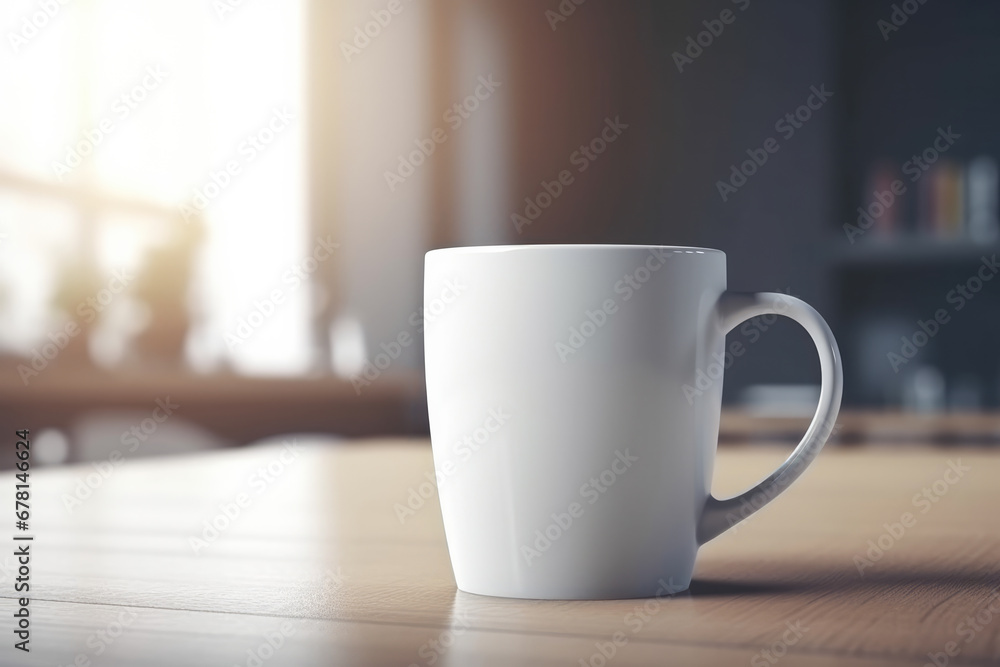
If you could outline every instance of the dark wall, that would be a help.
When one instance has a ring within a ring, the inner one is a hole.
[[[838,88],[837,11],[826,1],[766,3],[761,0],[700,2],[621,2],[588,0],[552,30],[544,10],[558,10],[559,1],[505,3],[497,5],[512,46],[510,67],[514,100],[515,169],[512,177],[511,212],[522,212],[527,198],[569,165],[571,153],[599,133],[605,117],[618,117],[630,127],[583,174],[574,172],[575,182],[521,234],[510,231],[514,243],[615,242],[711,246],[728,252],[730,288],[741,290],[789,290],[827,313],[832,302],[824,258],[836,227]],[[726,396],[732,398],[746,384],[766,382],[805,383],[818,381],[818,365],[805,333],[792,324],[780,322],[749,345],[749,350],[726,374]],[[730,178],[730,166],[748,159],[746,149],[758,149],[772,136],[780,147],[746,183],[723,201],[716,182]],[[775,129],[775,122],[805,102],[812,86],[824,86],[835,95],[788,139]],[[673,56],[727,8],[734,19],[680,72]]]
[[[858,206],[868,207],[874,198],[868,176],[872,163],[888,163],[896,169],[932,146],[940,128],[959,136],[940,159],[962,167],[978,156],[1000,156],[1000,133],[997,129],[997,110],[1000,104],[1000,3],[988,0],[881,2],[850,0],[840,5],[843,17],[842,75],[848,94],[843,101],[841,207],[842,221],[855,222]],[[908,189],[893,205],[894,231],[877,243],[872,232],[851,246],[840,232],[838,242],[850,250],[830,271],[838,290],[840,320],[845,333],[841,341],[846,364],[846,397],[852,402],[897,404],[919,368],[928,367],[940,374],[954,408],[955,392],[963,383],[976,385],[983,405],[1000,406],[1000,350],[994,342],[1000,337],[1000,287],[994,280],[960,311],[947,297],[951,290],[976,275],[983,259],[1000,250],[996,242],[976,242],[961,228],[941,237],[940,220],[929,219],[919,200],[934,184],[932,171],[926,171],[915,181],[907,173],[897,173]],[[922,322],[943,307],[949,322],[906,365],[891,367],[886,354],[902,352],[901,336],[912,337]]]

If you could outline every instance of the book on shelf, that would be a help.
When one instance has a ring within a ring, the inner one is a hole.
[[[873,222],[872,229],[882,239],[919,236],[943,240],[968,239],[978,243],[990,243],[1000,240],[1000,170],[995,159],[988,156],[980,156],[966,163],[955,159],[943,158],[923,171],[916,178],[902,179],[898,162],[883,159],[874,162],[868,172],[865,184],[866,206],[859,207],[859,211],[866,212]]]

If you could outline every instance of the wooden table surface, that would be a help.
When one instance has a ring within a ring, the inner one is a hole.
[[[691,592],[670,598],[592,602],[526,601],[481,597],[457,592],[451,574],[436,496],[426,479],[433,467],[427,443],[400,440],[356,443],[301,439],[291,448],[278,443],[171,459],[126,461],[101,474],[91,464],[32,472],[31,653],[13,649],[13,547],[0,550],[2,665],[243,665],[250,667],[282,665],[914,665],[984,665],[1000,663],[1000,452],[985,448],[828,448],[804,477],[772,505],[701,550]],[[714,488],[718,495],[739,491],[771,470],[788,446],[727,446],[720,451]],[[401,519],[398,510],[410,500],[415,510]],[[223,530],[205,533],[213,518]],[[883,548],[869,554],[869,539]]]

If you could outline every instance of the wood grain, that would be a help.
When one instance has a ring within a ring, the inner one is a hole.
[[[948,665],[998,664],[1000,653],[1000,523],[995,514],[1000,494],[1000,454],[989,449],[955,448],[829,449],[781,499],[702,549],[691,593],[660,600],[553,602],[494,599],[455,591],[436,499],[426,481],[432,466],[427,443],[393,440],[336,445],[327,440],[301,438],[291,451],[280,443],[172,459],[126,461],[104,478],[88,464],[33,473],[32,654],[13,651],[10,634],[0,647],[0,664],[69,665],[81,655],[96,665],[254,665],[250,654],[282,627],[293,628],[262,665],[345,665],[602,664],[600,651],[617,631],[626,640],[607,665],[773,664],[763,650],[783,665],[922,665],[955,642]],[[788,451],[787,446],[722,448],[718,459],[715,492],[733,494],[765,475]],[[218,538],[194,549],[191,542],[209,521],[231,506],[241,493],[249,500]],[[915,519],[877,561],[859,571],[855,557],[861,556],[908,512]],[[12,557],[0,558],[0,616],[11,619]],[[429,494],[422,507],[401,523],[393,505],[406,503],[410,491]],[[99,656],[100,634],[133,618]],[[84,487],[92,493],[78,504],[65,501]],[[936,500],[919,498],[925,487]]]

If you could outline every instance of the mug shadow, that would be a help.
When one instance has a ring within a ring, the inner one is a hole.
[[[923,588],[958,587],[972,589],[983,587],[991,589],[1000,584],[1000,577],[986,573],[966,573],[951,571],[920,570],[871,572],[860,578],[855,570],[825,571],[810,573],[799,572],[793,581],[786,576],[761,578],[752,580],[739,580],[696,577],[692,580],[689,590],[682,594],[695,598],[738,596],[795,594],[813,592],[822,593],[832,591],[844,593],[879,590],[910,590]]]
[[[771,595],[802,590],[798,585],[780,582],[744,582],[725,580],[693,579],[688,590],[678,595],[688,595],[693,598],[706,597],[721,597],[747,595]]]

